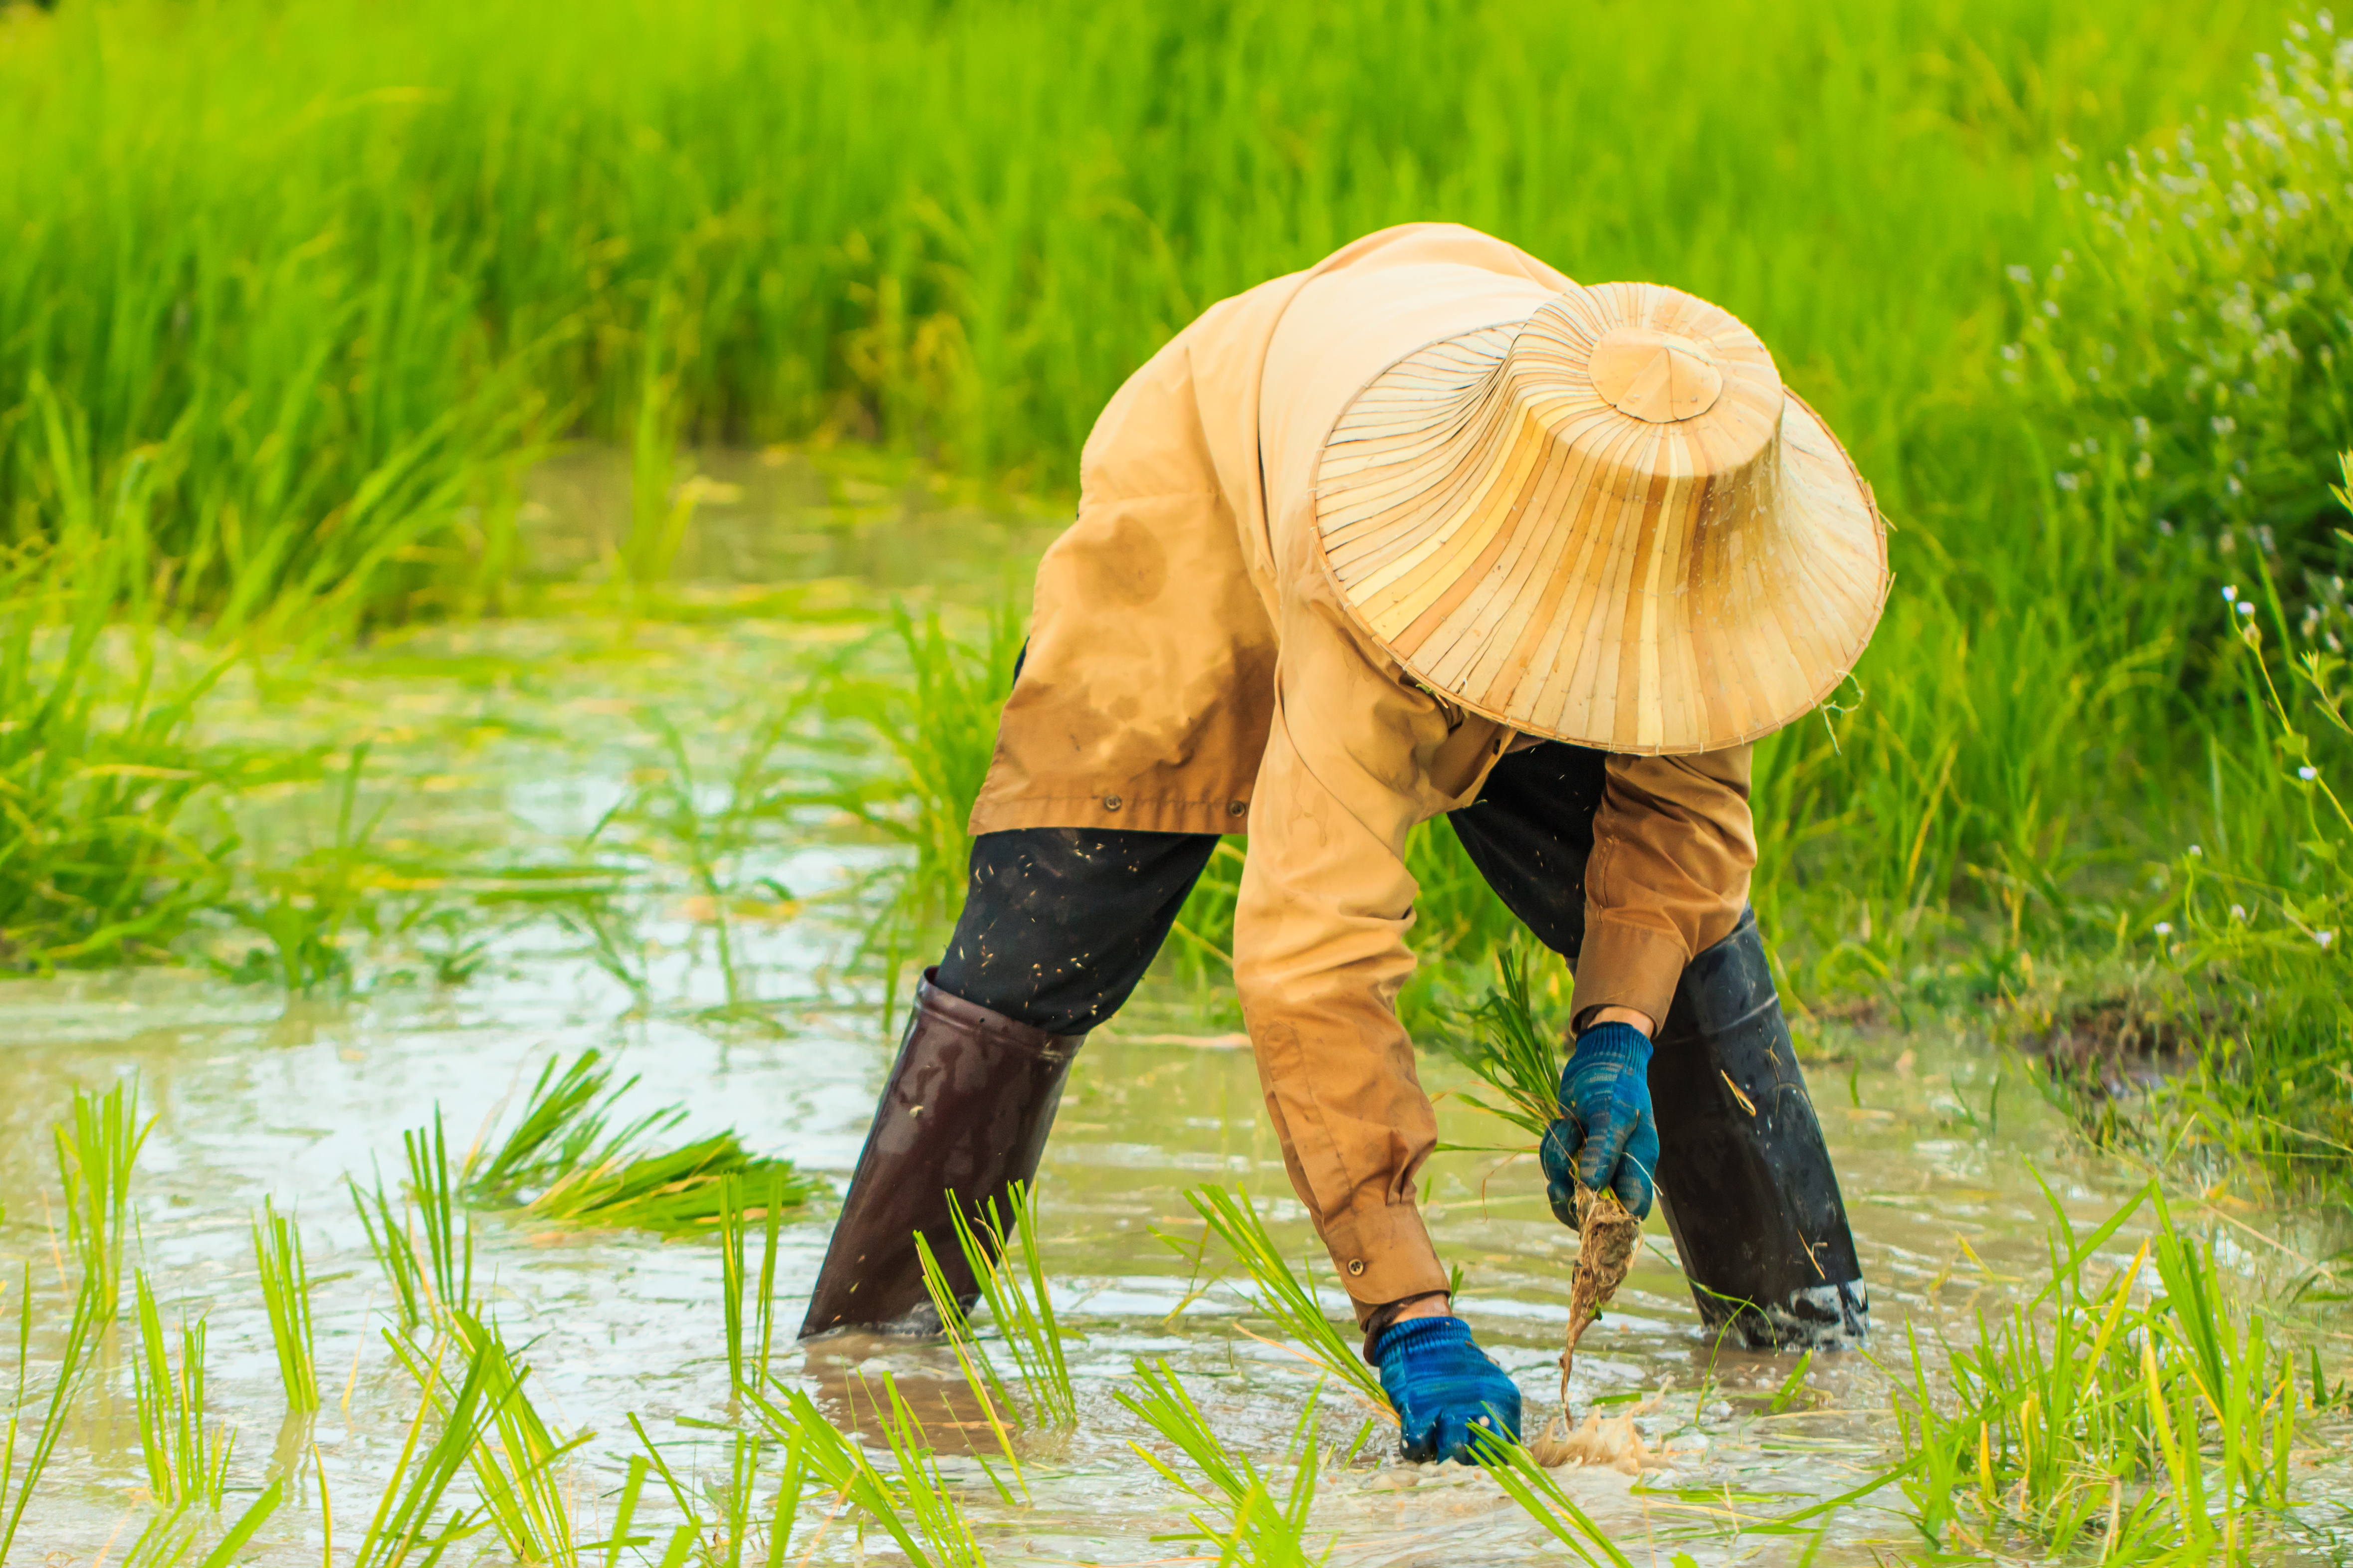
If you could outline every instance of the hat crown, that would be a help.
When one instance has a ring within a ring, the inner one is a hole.
[[[1623,414],[1654,424],[1676,423],[1704,414],[1719,397],[1725,377],[1711,349],[1702,341],[1646,327],[1620,325],[1604,333],[1588,356],[1588,373],[1597,393]]]
[[[1336,422],[1318,465],[1317,531],[1330,571],[1352,616],[1419,681],[1524,731],[1620,752],[1693,752],[1750,739],[1804,711],[1851,667],[1877,616],[1886,583],[1883,539],[1867,489],[1821,422],[1787,392],[1763,342],[1731,313],[1676,289],[1648,283],[1572,287],[1517,322],[1475,330],[1410,354],[1371,383]]]

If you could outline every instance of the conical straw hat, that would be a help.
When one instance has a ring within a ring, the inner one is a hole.
[[[1542,304],[1525,322],[1479,330],[1419,350],[1373,379],[1340,416],[1318,460],[1317,529],[1331,574],[1357,621],[1423,685],[1522,732],[1623,752],[1672,753],[1719,749],[1768,732],[1810,710],[1836,687],[1864,649],[1888,590],[1884,531],[1868,488],[1824,423],[1780,382],[1765,345],[1729,312],[1671,288],[1620,282],[1572,289]]]

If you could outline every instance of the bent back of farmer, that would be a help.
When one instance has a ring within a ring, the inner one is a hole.
[[[1860,657],[1887,590],[1883,523],[1844,451],[1737,320],[1694,297],[1650,284],[1581,285],[1502,241],[1451,225],[1390,228],[1208,310],[1121,387],[1085,445],[1078,519],[1040,562],[1032,629],[976,809],[967,900],[948,948],[920,990],[802,1330],[936,1332],[913,1239],[922,1233],[966,1294],[947,1194],[976,1213],[1035,1173],[1071,1058],[1139,983],[1222,834],[1250,835],[1234,931],[1234,972],[1271,1122],[1293,1185],[1333,1258],[1415,1458],[1465,1458],[1474,1426],[1518,1434],[1519,1394],[1451,1312],[1447,1274],[1415,1204],[1436,1128],[1394,1000],[1413,969],[1409,832],[1442,813],[1505,906],[1575,971],[1574,1041],[1541,1158],[1555,1214],[1574,1226],[1578,1192],[1613,1191],[1638,1215],[1660,1198],[1703,1316],[1754,1346],[1843,1347],[1865,1337],[1868,1303],[1837,1185],[1746,901],[1757,851],[1748,798],[1752,740],[1813,709]]]

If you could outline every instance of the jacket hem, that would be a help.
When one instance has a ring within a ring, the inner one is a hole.
[[[1029,796],[977,802],[967,827],[973,836],[1024,828],[1078,827],[1199,835],[1243,835],[1248,831],[1248,798],[1203,800],[1124,798],[1109,791],[1103,795],[1071,796]]]

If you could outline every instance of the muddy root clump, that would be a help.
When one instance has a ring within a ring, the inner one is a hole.
[[[1570,1317],[1561,1357],[1560,1406],[1529,1450],[1541,1465],[1552,1467],[1568,1463],[1606,1464],[1631,1474],[1666,1462],[1646,1448],[1629,1415],[1606,1421],[1591,1414],[1583,1426],[1571,1428],[1568,1417],[1568,1385],[1575,1351],[1582,1336],[1627,1277],[1638,1245],[1642,1224],[1612,1192],[1597,1193],[1580,1184],[1577,1190],[1580,1243],[1572,1281]]]

